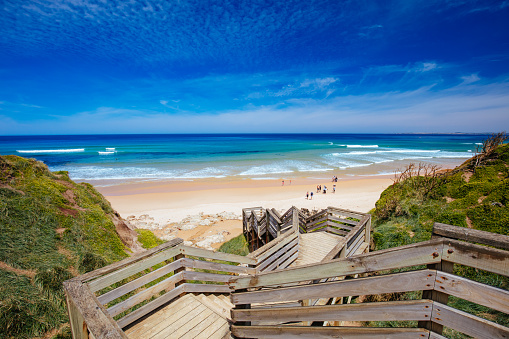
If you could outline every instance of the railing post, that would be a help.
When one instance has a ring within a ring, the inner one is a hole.
[[[368,252],[370,249],[371,231],[371,214],[367,223],[366,222],[365,231],[365,241],[368,245]]]
[[[299,218],[298,211],[296,207],[293,207],[293,213],[292,218],[293,228],[294,232],[299,232]]]
[[[442,304],[447,305],[449,296],[448,294],[434,290],[425,290],[422,295],[422,299],[429,299],[438,302]],[[429,330],[439,334],[442,334],[444,326],[431,320],[429,321],[419,321],[418,326]],[[427,265],[429,269],[433,269],[438,271],[442,271],[448,273],[453,273],[454,263],[442,260],[440,263]]]

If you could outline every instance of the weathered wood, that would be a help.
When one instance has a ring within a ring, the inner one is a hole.
[[[276,252],[272,255],[266,259],[257,266],[257,271],[264,271],[266,267],[270,265],[279,258],[284,253],[292,248],[296,246],[298,246],[299,242],[298,236],[296,236],[292,241],[285,244]]]
[[[150,257],[160,252],[165,251],[170,248],[177,246],[184,241],[180,238],[176,238],[172,240],[162,244],[156,247],[137,254],[99,269],[95,270],[79,276],[70,280],[78,280],[83,282],[87,282],[98,277],[111,273],[142,260]]]
[[[296,234],[288,233],[286,234],[278,237],[272,241],[247,255],[247,257],[254,259],[258,258],[259,257],[263,254],[267,254],[265,253],[270,250],[274,247],[287,240],[289,240],[288,238],[295,235]],[[264,259],[258,259],[258,263],[259,262]],[[275,252],[270,252],[273,253]],[[266,257],[265,255],[264,258]]]
[[[243,277],[233,278],[230,283],[235,289],[285,284],[294,282],[305,281],[371,272],[441,262],[443,243],[439,240],[431,240],[424,242],[398,247],[347,258],[337,259],[319,264],[305,265],[289,268],[283,271],[279,270],[271,272],[263,272],[251,277]]]
[[[501,248],[509,251],[509,236],[463,227],[454,226],[440,223],[434,223],[433,228],[433,234],[449,238],[468,241]]]
[[[291,264],[298,256],[298,244],[297,244],[287,252],[276,260],[263,271],[271,271],[278,268],[285,268]],[[286,263],[290,257],[291,258],[290,262]]]
[[[68,315],[70,322],[71,331],[73,339],[88,339],[88,331],[86,323],[84,318],[75,304],[72,298],[66,295],[66,300]]]
[[[455,309],[437,302],[434,302],[432,315],[433,321],[476,338],[509,338],[509,328],[489,321]]]
[[[118,325],[123,328],[140,318],[160,307],[169,302],[173,299],[177,297],[184,292],[184,284],[177,287],[154,300],[133,311],[117,321]]]
[[[76,338],[86,338],[86,328],[96,338],[128,338],[115,321],[109,316],[104,308],[99,302],[95,296],[84,284],[79,281],[69,281],[63,282],[64,290],[68,302],[71,306],[69,313],[71,317],[70,320],[73,332],[77,334]],[[74,318],[75,314],[78,317]]]
[[[505,276],[509,276],[509,251],[502,250],[464,242],[456,240],[444,240],[443,259],[444,260],[464,265],[484,270]]]
[[[183,263],[183,259],[180,259],[164,266],[154,271],[143,276],[117,288],[102,295],[98,296],[98,300],[104,305],[122,296],[159,278],[174,271],[175,270],[182,267]]]
[[[311,339],[318,338],[367,339],[378,338],[405,339],[419,339],[428,338],[428,331],[424,329],[414,328],[380,328],[358,327],[317,327],[295,326],[240,326],[234,325],[232,328],[232,334],[239,338],[291,338],[300,339],[307,338]]]
[[[274,254],[279,252],[281,249],[286,248],[288,244],[293,243],[298,240],[299,235],[295,232],[287,232],[288,236],[284,235],[279,238],[284,238],[272,246],[263,253],[259,253],[256,259],[258,265],[257,269],[260,269],[260,264],[263,268],[263,263],[268,260],[273,260]],[[277,241],[277,239],[273,241]]]
[[[233,273],[244,274],[256,274],[256,269],[251,267],[228,265],[229,264],[223,264],[207,261],[197,260],[188,258],[179,259],[183,262],[183,267],[194,269],[204,269],[218,271]]]
[[[337,235],[344,236],[348,234],[348,232],[343,230],[338,229],[334,227],[331,227],[331,224],[333,223],[327,222],[328,227],[325,228],[326,231]]]
[[[362,243],[364,241],[365,235],[364,233],[359,233],[357,237],[354,242],[351,243],[346,250],[346,256],[350,256],[352,254],[350,253],[355,253],[356,250]]]
[[[203,257],[208,259],[212,259],[232,262],[249,264],[254,265],[256,264],[256,260],[243,256],[232,254],[225,253],[221,252],[216,252],[199,248],[192,247],[186,246],[180,246],[180,250],[182,254],[194,256],[199,257]]]
[[[375,294],[427,290],[433,289],[435,278],[437,272],[433,270],[421,270],[417,271],[362,278],[330,282],[317,284],[256,291],[240,293],[232,293],[231,299],[234,304],[247,304],[271,302],[278,302],[309,299],[315,299],[331,297],[339,297],[355,295]]]
[[[198,272],[190,271],[184,271],[183,274],[185,280],[199,280],[203,281],[220,282],[228,282],[231,277],[230,275],[219,274],[211,273]]]
[[[187,294],[177,300],[178,302],[175,301],[161,308],[157,312],[129,327],[125,332],[130,338],[150,338],[162,331],[165,328],[170,326],[178,319],[180,315],[185,315],[190,311],[200,306],[199,302],[194,295]]]
[[[386,302],[358,304],[334,305],[299,307],[277,308],[271,308],[265,309],[261,308],[242,310],[232,309],[232,319],[235,321],[275,321],[280,322],[303,321],[332,321],[336,320],[349,321],[391,321],[396,320],[400,321],[411,320],[425,320],[431,318],[432,302],[428,300],[410,300],[406,301]]]
[[[226,308],[219,305],[217,302],[213,301],[204,295],[200,294],[196,296],[200,301],[203,304],[209,308],[222,318],[231,320],[230,317],[230,308]]]
[[[342,209],[334,207],[329,206],[327,209],[329,212],[336,213],[342,216],[350,217],[355,218],[359,220],[369,214],[357,212],[345,209]]]
[[[340,241],[329,253],[325,258],[323,258],[322,262],[329,261],[335,259],[341,252],[345,246],[349,246],[351,241],[357,237],[359,233],[365,229],[366,223],[370,220],[371,216],[366,214],[361,220],[349,233],[349,234]],[[344,251],[346,257],[346,248]]]
[[[467,300],[505,313],[509,313],[509,291],[497,288],[467,279],[462,277],[447,273],[438,271],[435,286],[435,290]]]
[[[331,221],[335,221],[339,223],[333,223],[339,226],[336,227],[341,227],[350,230],[354,228],[359,222],[351,220],[340,218],[333,215],[329,215],[328,220]]]
[[[181,286],[184,286],[184,291],[187,293],[230,293],[230,288],[226,285],[202,284],[196,284],[186,283]]]
[[[142,260],[133,263],[129,265],[125,265],[121,268],[95,280],[88,282],[91,291],[95,292],[140,272],[146,269],[156,265],[166,260],[171,259],[175,256],[180,253],[180,245],[175,247],[166,249]]]
[[[423,291],[422,298],[425,299],[430,299],[440,303],[447,304],[449,295],[440,291],[434,289],[430,291]],[[443,330],[443,326],[441,324],[437,323],[430,319],[430,321],[422,321],[418,323],[418,327],[425,328],[435,333],[442,334]],[[453,272],[454,266],[451,262],[447,262],[442,260],[440,263],[428,265],[428,268],[434,269],[438,272],[442,271],[449,272]]]
[[[433,332],[429,332],[429,339],[448,339],[448,338],[441,335],[437,333]]]
[[[149,288],[145,289],[125,300],[119,303],[118,303],[107,309],[108,313],[112,316],[117,315],[146,300],[152,297],[165,290],[173,289],[176,283],[184,279],[183,271],[166,279]]]

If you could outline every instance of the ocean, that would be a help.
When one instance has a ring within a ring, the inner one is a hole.
[[[332,177],[391,175],[411,162],[426,162],[449,168],[458,165],[475,154],[476,147],[489,135],[452,134],[448,135],[429,134],[218,134],[201,135],[82,135],[60,136],[0,136],[0,155],[12,154],[36,159],[47,164],[52,171],[67,171],[73,180],[90,182],[99,186],[120,183],[159,180],[193,180],[211,178],[258,179],[289,179],[303,177],[320,179]]]

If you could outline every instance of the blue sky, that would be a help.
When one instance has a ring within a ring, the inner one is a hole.
[[[0,3],[0,135],[127,133],[330,132],[345,133],[456,132],[494,132],[509,129],[509,1],[432,0],[340,1],[179,0],[60,0],[15,1],[5,0]]]

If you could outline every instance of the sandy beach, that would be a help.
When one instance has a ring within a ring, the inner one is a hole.
[[[329,180],[299,179],[285,180],[284,185],[281,180],[200,180],[185,182],[164,181],[126,184],[96,188],[111,202],[113,208],[137,227],[150,229],[158,236],[164,239],[180,237],[201,247],[216,248],[222,243],[242,233],[241,217],[243,208],[260,206],[285,211],[292,206],[317,210],[332,206],[363,212],[367,212],[373,208],[382,191],[392,183],[391,176],[380,176],[380,177],[341,179],[336,184]],[[317,193],[317,185],[328,186],[327,194]],[[313,199],[306,199],[306,192],[314,192]],[[333,193],[334,183],[337,191]]]

